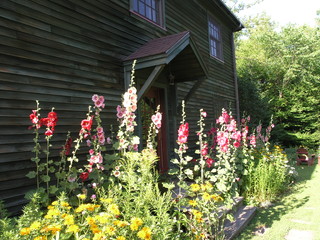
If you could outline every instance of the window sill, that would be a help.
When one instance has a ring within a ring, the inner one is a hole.
[[[214,56],[210,55],[210,58],[217,61],[218,62],[222,64],[226,63],[224,61],[224,60]]]
[[[138,13],[131,10],[130,11],[130,15],[136,19],[140,20],[142,19],[147,22],[150,23],[155,26],[165,31],[167,31],[166,27],[158,24],[154,22],[142,15]]]

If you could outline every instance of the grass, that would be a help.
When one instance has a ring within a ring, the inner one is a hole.
[[[313,166],[297,166],[296,169],[299,174],[296,184],[283,195],[278,201],[273,203],[273,205],[268,208],[259,208],[254,218],[245,230],[236,240],[246,240],[250,239],[255,240],[270,240],[285,239],[285,237],[288,233],[290,229],[309,231],[313,231],[313,240],[320,240],[320,221],[319,223],[320,215],[320,165],[317,165],[317,160]],[[267,229],[264,234],[257,236],[253,234],[258,228],[265,228]]]

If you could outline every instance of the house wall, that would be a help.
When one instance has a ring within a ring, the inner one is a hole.
[[[124,90],[122,59],[129,55],[149,40],[155,38],[187,30],[191,31],[209,71],[209,77],[188,102],[188,118],[192,126],[196,126],[199,107],[209,112],[211,122],[223,107],[235,107],[235,94],[233,72],[233,59],[231,47],[232,33],[229,20],[220,16],[211,0],[189,0],[187,5],[185,0],[166,1],[165,17],[166,21],[165,30],[129,12],[129,0],[32,0],[28,1],[10,0],[0,0],[0,7],[0,200],[4,200],[11,213],[17,213],[25,202],[24,197],[25,192],[33,188],[35,181],[24,176],[35,166],[30,160],[33,155],[33,133],[28,127],[30,126],[29,115],[36,105],[35,100],[39,100],[43,118],[54,106],[59,118],[52,144],[54,146],[51,152],[53,157],[58,157],[66,136],[66,132],[70,130],[74,139],[80,129],[79,123],[85,116],[93,94],[105,95],[106,107],[102,114],[106,129],[111,124],[116,125],[115,108],[120,102],[120,97]],[[223,63],[209,57],[207,18],[208,11],[217,17],[222,28],[224,61]],[[178,98],[181,100],[194,83],[178,84]],[[45,141],[43,136],[40,141]]]

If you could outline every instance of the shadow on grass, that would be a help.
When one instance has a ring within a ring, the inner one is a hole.
[[[309,201],[310,197],[308,196],[297,198],[296,196],[304,190],[306,186],[307,181],[311,179],[313,172],[315,171],[316,165],[311,166],[305,165],[295,167],[299,175],[294,184],[284,193],[270,206],[267,208],[258,208],[257,212],[255,216],[251,221],[251,222],[245,230],[237,239],[248,239],[252,238],[255,231],[260,228],[271,228],[276,221],[280,220],[282,216],[304,205]]]

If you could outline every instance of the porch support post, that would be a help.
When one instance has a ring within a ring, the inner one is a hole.
[[[165,66],[166,65],[157,65],[153,70],[144,84],[141,88],[139,92],[138,93],[138,102],[144,94],[149,90],[152,85],[152,84],[157,78]]]

